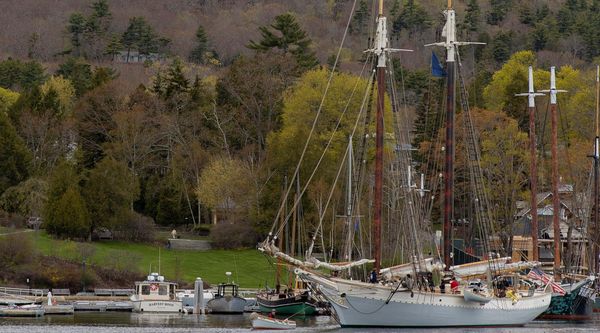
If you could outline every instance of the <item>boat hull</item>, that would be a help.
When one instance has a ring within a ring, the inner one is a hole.
[[[525,297],[515,302],[507,298],[495,298],[484,304],[464,300],[463,295],[444,294],[402,290],[394,293],[392,288],[353,281],[346,283],[337,279],[333,281],[328,279],[312,279],[308,276],[304,276],[317,284],[319,290],[330,303],[337,315],[340,325],[344,327],[451,327],[480,326],[521,326],[533,320],[549,307],[551,293],[540,293],[530,297]]]
[[[222,297],[217,297],[210,300],[207,304],[207,306],[212,313],[243,313],[246,305],[246,299],[239,297],[226,296]]]
[[[551,302],[549,307],[541,316],[541,318],[548,319],[568,319],[577,320],[590,318],[593,313],[593,301],[580,295],[579,292],[581,288],[591,283],[590,281],[585,283],[579,283],[571,286],[567,285],[563,285],[563,288],[568,292],[564,295],[560,295],[556,294],[552,296]]]
[[[133,302],[133,312],[141,312],[164,313],[181,313],[183,310],[182,301],[158,300],[138,300]]]
[[[317,313],[315,304],[311,303],[309,295],[299,295],[297,296],[292,296],[280,299],[269,299],[261,296],[257,296],[257,302],[262,313],[271,313],[274,309],[277,314],[286,315],[313,315]]]
[[[284,330],[293,329],[297,327],[295,321],[289,320],[281,320],[262,316],[258,316],[252,320],[252,325],[253,329],[263,329],[280,330]]]

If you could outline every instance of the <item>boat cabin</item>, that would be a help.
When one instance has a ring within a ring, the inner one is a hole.
[[[238,285],[229,283],[226,284],[224,283],[218,285],[218,290],[216,296],[215,294],[215,298],[218,298],[228,296],[238,297]]]
[[[140,300],[175,300],[175,291],[177,287],[177,284],[173,282],[165,281],[163,276],[161,276],[156,273],[152,273],[147,276],[147,281],[139,281],[135,283],[135,292]]]

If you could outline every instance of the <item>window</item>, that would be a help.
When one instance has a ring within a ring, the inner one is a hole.
[[[142,295],[150,295],[150,286],[148,285],[142,285],[141,288],[142,291],[141,292]]]
[[[168,285],[160,285],[159,288],[159,295],[167,295],[168,293]]]

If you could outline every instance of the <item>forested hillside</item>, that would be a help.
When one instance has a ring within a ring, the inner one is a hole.
[[[146,240],[143,231],[155,223],[166,226],[186,224],[200,230],[213,221],[221,221],[211,232],[215,244],[226,246],[251,246],[268,231],[280,203],[282,187],[290,181],[314,114],[320,107],[328,122],[315,129],[320,142],[307,152],[307,163],[301,171],[301,181],[307,179],[330,133],[335,116],[346,107],[352,118],[362,102],[351,87],[368,87],[367,79],[359,76],[372,31],[374,0],[264,0],[149,0],[4,0],[0,14],[0,162],[0,209],[21,216],[43,216],[49,233],[64,238],[89,239],[97,228],[108,227],[124,240]],[[526,66],[536,65],[537,87],[547,88],[549,65],[559,66],[559,87],[570,91],[559,98],[563,117],[561,153],[565,180],[583,185],[593,114],[593,68],[600,50],[600,2],[584,0],[546,1],[466,0],[455,3],[460,39],[487,42],[485,46],[461,48],[462,69],[481,134],[482,155],[491,191],[498,221],[511,221],[516,201],[527,198],[527,125],[524,101],[513,95],[526,90]],[[441,40],[445,1],[385,0],[393,46],[415,50],[396,56],[393,70],[408,110],[417,118],[411,127],[422,168],[432,163],[427,153],[441,148],[439,112],[443,95],[439,79],[430,75],[431,49],[422,45]],[[330,152],[324,158],[323,171],[309,188],[303,203],[307,231],[318,221],[326,191],[332,183],[350,126],[343,123]],[[320,101],[348,21],[349,28],[328,93],[336,99]],[[328,216],[334,217],[343,200],[338,192]],[[427,171],[432,183],[437,182],[436,170]],[[499,227],[510,234],[510,225]]]

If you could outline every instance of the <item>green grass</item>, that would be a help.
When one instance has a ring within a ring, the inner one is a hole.
[[[274,268],[257,249],[235,250],[215,250],[203,251],[169,250],[160,248],[160,272],[166,279],[175,280],[178,275],[182,281],[192,283],[197,276],[212,284],[227,282],[226,271],[232,272],[232,279],[243,288],[256,288],[264,286],[266,281],[273,287],[274,273]],[[43,230],[36,233],[28,233],[40,253],[81,262],[81,246],[93,248],[93,256],[86,261],[95,265],[110,267],[129,267],[133,266],[142,274],[147,274],[152,266],[152,272],[158,272],[159,256],[159,247],[153,245],[115,241],[107,241],[87,243],[81,243],[65,240],[57,240],[50,237]]]

